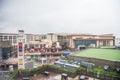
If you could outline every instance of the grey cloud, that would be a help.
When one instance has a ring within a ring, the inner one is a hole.
[[[1,27],[0,32],[16,32],[17,28],[20,28],[25,29],[26,32],[31,33],[38,33],[59,32],[80,33],[90,33],[97,34],[112,33],[120,36],[120,32],[118,30],[120,29],[119,25],[120,26],[120,2],[119,0],[2,0],[2,6],[0,6],[0,29]]]

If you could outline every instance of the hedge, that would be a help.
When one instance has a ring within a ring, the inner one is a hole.
[[[12,74],[11,73],[7,80],[13,80],[18,74],[18,69],[17,69],[13,71]]]
[[[42,66],[36,67],[38,68],[28,69],[24,69],[22,70],[24,77],[27,76],[27,77],[32,76],[35,74],[39,74],[43,72],[43,70],[47,71],[62,74],[60,73],[64,73],[69,74],[67,75],[71,77],[75,77],[75,76],[84,74],[86,73],[84,73],[86,68],[82,67],[77,68],[73,69],[69,69],[61,67],[60,67],[53,65],[44,65],[44,70]],[[120,75],[120,74],[117,74],[117,73],[113,71],[109,72],[104,71],[102,68],[98,67],[91,69],[88,70],[88,76],[95,77],[102,79],[111,79],[112,80],[114,78],[118,77],[119,79],[120,77],[119,78]],[[14,70],[14,72],[12,72],[12,73],[8,79],[6,80],[12,80],[19,75],[18,70]],[[99,71],[99,77],[97,76],[98,74]]]

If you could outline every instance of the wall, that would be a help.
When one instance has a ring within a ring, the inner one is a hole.
[[[0,44],[0,66],[2,62],[2,48]]]
[[[99,44],[99,40],[96,41],[96,45],[98,48]]]
[[[110,40],[110,46],[113,46],[113,42],[114,44],[113,40]]]
[[[26,62],[25,65],[25,69],[30,69],[34,68],[34,62],[32,61],[28,61],[30,62]]]

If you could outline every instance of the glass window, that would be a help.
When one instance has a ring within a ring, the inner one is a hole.
[[[9,39],[12,39],[12,36],[9,36]]]
[[[17,37],[18,36],[13,36],[13,39],[16,39]]]
[[[43,34],[42,39],[46,39],[46,36],[44,35]]]
[[[17,43],[17,40],[13,40],[13,43]]]
[[[0,41],[2,41],[3,37],[4,36],[0,36]]]
[[[8,36],[4,36],[4,40],[7,40],[8,38]]]
[[[3,37],[1,36],[0,36],[1,39]]]

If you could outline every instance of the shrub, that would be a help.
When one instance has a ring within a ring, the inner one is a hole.
[[[18,77],[18,70],[17,69],[13,71],[10,75],[7,80],[13,80],[13,77],[14,79],[17,75]]]
[[[30,69],[24,69],[22,70],[25,77],[26,76],[33,76],[34,74],[38,74],[42,73],[43,70],[44,70],[61,74],[64,73],[68,74],[68,76],[72,77],[76,77],[74,76],[84,74],[84,72],[86,68],[82,67],[81,67],[74,69],[69,69],[61,67],[59,67],[54,65],[50,65],[46,64],[48,65],[44,65],[44,69],[43,68],[43,66],[40,66],[36,68]],[[103,69],[99,67],[94,67],[96,68],[90,69],[88,71],[88,76],[95,77],[97,77],[98,72],[99,72],[99,76],[101,76],[98,78],[105,79],[111,79],[108,77],[115,78],[120,76],[120,74],[117,74],[117,73],[113,71],[109,72],[104,71]],[[12,79],[18,76],[18,70],[14,70],[14,72],[12,72],[12,73],[8,79],[6,80],[14,80]]]

